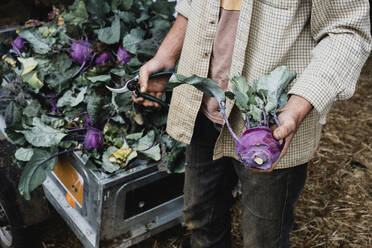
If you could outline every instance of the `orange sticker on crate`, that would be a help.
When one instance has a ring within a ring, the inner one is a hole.
[[[59,159],[55,168],[53,172],[54,172],[55,175],[63,185],[65,189],[66,190],[67,190],[66,196],[66,200],[68,201],[70,205],[74,207],[75,205],[71,205],[71,201],[76,202],[81,206],[83,206],[83,193],[84,183],[83,179],[80,175],[66,159],[60,158]]]

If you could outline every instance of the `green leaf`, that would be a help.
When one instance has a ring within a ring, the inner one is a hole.
[[[111,80],[111,76],[106,74],[107,75],[102,75],[90,77],[87,77],[87,79],[93,83],[100,82],[107,82]]]
[[[120,0],[121,4],[121,6],[122,6],[124,10],[128,10],[132,7],[133,3],[134,0]]]
[[[112,23],[111,27],[101,28],[103,29],[98,30],[98,39],[104,43],[109,44],[114,44],[119,42],[120,38],[120,18],[117,16],[115,16],[115,18],[113,22]]]
[[[19,36],[28,41],[29,45],[30,43],[32,47],[36,53],[42,54],[46,54],[51,50],[50,46],[46,43],[45,42],[41,36],[40,33],[37,32],[37,30],[31,29],[24,29],[19,32]]]
[[[90,14],[99,18],[102,18],[110,11],[110,7],[108,5],[105,0],[86,0],[87,4],[86,3],[87,9],[87,10]]]
[[[44,150],[38,149],[34,149],[33,154],[30,160],[25,167],[22,172],[18,187],[20,194],[24,196],[28,200],[30,200],[30,192],[34,190],[44,182],[46,178],[46,170],[52,171],[57,163],[57,158],[50,153]]]
[[[178,142],[178,145],[174,146],[170,152],[168,153],[167,154],[167,169],[172,173],[183,173],[185,170],[186,161],[185,152],[185,144]]]
[[[21,76],[23,76],[34,70],[37,67],[38,63],[39,62],[32,57],[29,58],[18,58],[22,65],[22,71]]]
[[[33,126],[31,130],[21,131],[17,131],[24,134],[27,141],[34,146],[39,147],[48,147],[57,146],[58,144],[67,134],[63,133],[59,130],[53,128],[44,124],[39,118],[35,117],[34,119],[33,117]]]
[[[155,138],[155,134],[154,130],[150,130],[148,133],[139,140],[137,145],[136,148],[138,150],[143,150],[147,149],[153,145]]]
[[[26,142],[26,141],[23,134],[18,133],[8,127],[6,128],[5,129],[6,137],[9,142],[14,145],[16,145],[23,146]]]
[[[14,127],[18,125],[21,121],[22,117],[22,109],[16,102],[12,101],[8,104],[8,105],[5,110],[5,118],[6,126],[9,127]]]
[[[88,96],[87,105],[87,111],[91,120],[93,124],[96,124],[97,122],[100,118],[101,115],[102,117],[102,111],[103,101],[102,97],[94,93]]]
[[[86,9],[85,1],[83,0],[75,0],[75,2],[69,7],[69,11],[65,14],[64,13],[63,17],[65,20],[65,22],[80,26],[87,21],[89,17],[88,13]]]
[[[41,110],[41,106],[39,102],[37,100],[33,100],[30,104],[23,109],[23,115],[24,115],[31,118],[32,117],[36,117],[40,111]]]
[[[87,87],[83,87],[79,90],[81,91],[75,96],[75,95],[72,90],[70,90],[66,91],[64,95],[60,98],[59,99],[57,103],[57,107],[62,107],[67,106],[74,107],[81,103],[84,99],[84,97],[87,91]]]
[[[110,154],[117,150],[118,148],[112,146],[108,148],[107,149],[103,154],[102,159],[102,168],[106,171],[110,173],[112,173],[119,169],[120,169],[120,165],[112,163],[111,163],[109,158]]]
[[[136,29],[132,29],[129,34],[126,35],[123,39],[123,47],[128,51],[131,53],[135,54],[137,51],[137,45],[143,40],[145,33],[142,29],[138,28],[134,28]]]
[[[224,102],[225,98],[225,94],[223,90],[216,84],[216,82],[211,79],[207,78],[204,78],[194,75],[190,77],[186,77],[182,75],[178,74],[173,74],[169,81],[166,85],[167,88],[172,89],[180,85],[184,84],[188,84],[194,86],[205,94],[209,96],[214,97],[220,102]]]
[[[22,148],[17,149],[15,153],[15,158],[18,160],[23,161],[25,162],[30,161],[31,158],[33,154],[33,149],[31,148],[24,148],[20,147]]]
[[[43,87],[44,86],[43,81],[42,83],[38,77],[37,72],[31,72],[23,76],[23,81],[27,82],[29,85],[35,89],[39,89]]]
[[[147,150],[143,151],[137,150],[139,153],[143,154],[147,157],[154,160],[155,161],[159,161],[161,158],[161,154],[160,145],[158,144],[154,146]]]

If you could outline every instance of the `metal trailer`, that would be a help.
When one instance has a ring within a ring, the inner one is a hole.
[[[173,226],[182,223],[183,192],[184,174],[170,174],[159,170],[155,164],[139,161],[130,170],[123,170],[111,175],[95,170],[90,169],[90,162],[82,158],[81,154],[77,152],[60,157],[54,171],[47,174],[47,178],[43,185],[44,195],[41,189],[34,191],[32,201],[26,201],[18,194],[17,185],[21,170],[11,164],[11,155],[14,151],[14,148],[0,139],[1,144],[5,149],[9,149],[9,160],[4,168],[0,168],[0,246],[6,248],[13,248],[26,247],[21,243],[22,233],[22,228],[42,221],[50,216],[45,197],[62,217],[86,248],[100,248],[100,240],[110,240],[115,238],[115,244],[109,247],[127,248],[153,235]],[[15,27],[0,31],[0,38],[14,34]],[[4,138],[4,130],[5,124],[4,120],[0,115],[0,138]]]
[[[157,165],[145,163],[139,163],[136,167],[110,175],[89,169],[89,161],[85,161],[77,152],[60,158],[53,172],[49,173],[43,187],[46,197],[70,227],[86,248],[100,248],[100,240],[111,240],[115,238],[116,242],[115,247],[126,248],[170,227],[182,223],[183,195],[184,174],[170,174],[158,170]]]

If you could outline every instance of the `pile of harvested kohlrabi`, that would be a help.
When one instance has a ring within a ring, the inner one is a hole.
[[[3,83],[0,89],[0,115],[4,116],[6,121],[5,131],[9,141],[18,147],[15,156],[15,161],[23,170],[18,189],[25,197],[45,180],[45,170],[53,170],[59,154],[81,150],[83,156],[91,161],[90,165],[95,172],[108,174],[127,169],[142,163],[156,163],[166,165],[169,171],[181,171],[184,163],[184,144],[177,142],[165,133],[165,126],[167,119],[167,109],[149,109],[133,103],[129,92],[122,94],[111,93],[105,86],[120,87],[126,81],[137,75],[139,67],[152,57],[172,24],[175,3],[164,0],[77,0],[66,10],[54,8],[48,16],[49,22],[29,21],[27,26],[18,30],[17,35],[1,44],[1,52],[0,75]]]
[[[283,107],[287,102],[287,94],[283,91],[295,77],[295,73],[289,71],[284,65],[277,68],[267,75],[261,77],[249,85],[244,76],[235,77],[231,78],[232,90],[225,93],[213,80],[196,76],[189,77],[187,78],[181,75],[174,75],[170,80],[169,87],[173,87],[184,83],[193,85],[207,95],[215,97],[218,102],[227,127],[235,142],[237,155],[241,162],[247,167],[265,170],[271,168],[272,164],[277,160],[284,145],[274,138],[270,126],[273,124],[280,125],[277,116],[277,111]],[[225,110],[225,95],[230,98],[235,100],[235,103],[242,113],[242,117],[245,121],[246,131],[239,137],[234,133],[229,123]]]

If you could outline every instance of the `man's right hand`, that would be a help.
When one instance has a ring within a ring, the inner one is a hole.
[[[179,14],[176,19],[172,27],[163,41],[157,52],[155,56],[140,68],[139,79],[140,87],[140,91],[158,98],[161,99],[163,92],[165,88],[165,84],[169,79],[169,77],[160,77],[149,80],[149,76],[155,73],[160,72],[170,71],[174,69],[176,62],[180,56],[186,31],[188,20],[183,16]],[[137,103],[141,103],[147,107],[160,107],[160,104],[141,98],[136,98],[132,94],[133,101]]]
[[[163,92],[165,88],[165,84],[168,82],[169,78],[168,76],[153,78],[155,79],[149,79],[149,76],[157,72],[170,71],[174,69],[174,63],[165,62],[158,58],[154,57],[145,64],[140,68],[139,78],[140,90],[143,93],[145,93],[161,99]],[[141,97],[137,98],[132,93],[132,98],[134,102],[138,103],[142,103],[146,107],[161,107],[158,103],[145,99]]]

